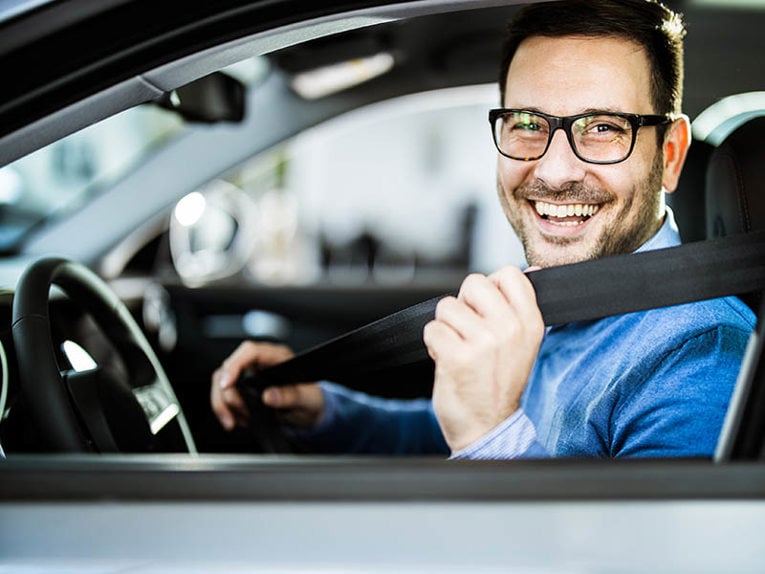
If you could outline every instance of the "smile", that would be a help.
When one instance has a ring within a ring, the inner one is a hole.
[[[533,207],[541,218],[551,223],[564,226],[573,226],[582,225],[599,211],[600,206],[595,204],[581,204],[583,203],[561,205],[548,203],[541,201],[531,201]]]

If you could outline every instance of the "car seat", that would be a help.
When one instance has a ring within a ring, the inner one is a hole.
[[[717,148],[712,152],[706,174],[705,206],[706,214],[706,237],[710,239],[748,232],[765,230],[765,116],[758,116],[742,124],[729,134]],[[762,294],[754,294],[742,298],[756,311]]]
[[[746,121],[727,136],[711,155],[707,171],[705,199],[706,207],[706,237],[709,239],[754,231],[765,230],[765,115]]]
[[[683,243],[705,240],[706,235],[705,200],[706,175],[709,159],[715,147],[706,141],[693,139],[689,149],[677,188],[673,193],[667,195],[667,203],[673,210],[681,238]]]

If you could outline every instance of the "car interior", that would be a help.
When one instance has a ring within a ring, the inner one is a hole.
[[[271,73],[254,75],[255,91],[230,74],[216,72],[162,93],[153,105],[181,117],[193,127],[181,143],[161,149],[155,157],[125,175],[65,217],[52,218],[19,241],[16,248],[28,258],[54,251],[97,270],[110,284],[141,325],[167,376],[173,387],[200,452],[258,452],[249,432],[224,433],[210,411],[206,392],[210,374],[241,339],[251,336],[282,341],[302,351],[401,309],[453,290],[470,267],[465,254],[477,243],[469,231],[476,223],[475,205],[465,208],[460,224],[468,231],[459,247],[437,260],[416,254],[417,280],[292,281],[252,281],[241,271],[232,273],[224,265],[245,266],[235,258],[239,244],[248,242],[246,232],[236,232],[223,252],[223,267],[193,257],[193,243],[206,240],[168,217],[167,194],[152,193],[166,176],[153,162],[186,165],[172,176],[178,199],[190,190],[202,190],[208,199],[230,210],[232,181],[243,180],[248,157],[276,148],[306,126],[316,126],[350,107],[356,108],[399,95],[492,81],[503,25],[513,8],[503,6],[471,11],[469,27],[449,13],[411,17],[326,36],[322,30],[309,42],[276,41],[264,64]],[[685,243],[761,229],[763,204],[757,193],[762,181],[758,132],[763,117],[753,117],[715,145],[708,139],[695,138],[677,192],[668,196]],[[386,74],[332,95],[307,99],[296,91],[295,80],[306,72],[335,62],[392,52],[397,64]],[[98,326],[72,304],[71,298],[56,298],[51,321],[56,348],[66,340],[88,350],[98,364],[113,361],[116,372],[130,371]],[[402,257],[372,231],[362,229],[343,246],[332,245],[331,237],[321,239],[323,273],[348,266],[368,273],[385,269],[385,248],[390,268],[401,269]],[[9,408],[0,433],[6,453],[49,449],[31,422],[20,386],[11,329],[2,338],[9,356]],[[156,86],[176,86],[182,77],[198,76],[213,63],[260,49],[263,37],[223,49],[213,50],[179,65],[160,67],[147,75]],[[689,35],[687,75],[725,66],[726,54],[711,52]],[[428,383],[395,384],[369,381],[368,391],[385,396],[428,396]],[[686,110],[693,117],[720,96],[702,83],[686,95]],[[10,136],[16,145],[2,147],[6,160],[20,154],[33,140],[17,133]],[[744,93],[757,85],[756,72],[736,75],[738,85],[729,87],[733,93]],[[71,111],[55,129],[70,129],[88,117],[84,109]],[[710,13],[701,11],[696,21],[690,4],[688,16],[696,27],[705,27]],[[264,116],[252,110],[267,109],[273,100],[279,100],[278,115]],[[56,350],[58,364],[69,365],[72,359],[65,351]],[[728,120],[727,132],[744,118],[741,114]],[[735,19],[737,15],[721,10],[716,19]],[[245,320],[260,325],[252,332],[243,327]],[[279,177],[279,164],[278,158],[269,177]],[[218,169],[225,177],[206,181]],[[246,211],[250,204],[235,204],[233,209]],[[10,324],[10,295],[4,308]],[[109,215],[117,208],[123,216],[117,220]],[[146,204],[143,209],[128,209],[137,202]],[[237,220],[233,224],[243,229],[249,224]],[[754,307],[755,295],[745,295]],[[206,264],[212,271],[198,273]]]
[[[0,570],[10,557],[34,571],[249,571],[406,572],[503,572],[508,561],[534,572],[761,571],[765,561],[758,534],[765,525],[765,367],[763,363],[765,259],[765,99],[761,58],[765,11],[758,1],[668,0],[688,21],[684,110],[692,120],[693,140],[677,190],[666,197],[689,253],[733,253],[721,270],[670,278],[665,282],[740,296],[759,316],[713,460],[595,460],[445,461],[440,457],[343,457],[301,452],[264,412],[257,428],[225,432],[210,409],[210,375],[243,339],[284,342],[308,360],[325,353],[321,368],[330,374],[355,361],[357,390],[400,398],[428,397],[433,387],[421,345],[407,346],[430,301],[457,289],[464,275],[509,263],[525,266],[521,247],[496,205],[495,155],[485,111],[497,105],[496,66],[505,26],[519,3],[496,0],[329,1],[318,4],[235,0],[178,7],[131,0],[36,0],[0,4],[0,64],[9,79],[0,97]],[[589,297],[624,304],[620,286],[644,271],[640,266],[619,274],[607,267]],[[356,337],[384,326],[413,358],[411,364],[387,363],[392,347],[373,348]],[[573,277],[563,269],[539,278]],[[355,347],[341,351],[350,334]]]

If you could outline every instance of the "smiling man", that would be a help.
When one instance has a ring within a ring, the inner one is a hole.
[[[498,164],[499,197],[508,218],[523,243],[531,265],[550,266],[636,250],[657,232],[666,216],[661,190],[674,191],[689,141],[688,119],[679,115],[666,131],[664,155],[655,137],[657,129],[663,132],[675,110],[669,109],[659,116],[649,95],[651,88],[650,64],[646,52],[637,44],[620,38],[577,36],[529,38],[519,46],[508,69],[504,93],[505,107],[518,110],[494,114],[495,137],[500,153],[514,161],[501,157]],[[552,133],[553,120],[544,114],[571,118],[569,126]],[[638,114],[636,121],[622,115],[626,112]],[[544,73],[540,73],[539,62],[545,62]]]
[[[556,456],[712,456],[754,318],[749,308],[733,297],[545,329],[531,284],[519,268],[506,267],[489,276],[474,274],[465,279],[457,296],[443,299],[422,336],[436,367],[432,401],[387,401],[352,392],[328,382],[265,390],[263,402],[278,410],[309,448],[331,452],[450,453],[453,458],[502,458]],[[690,141],[689,121],[681,113],[683,21],[661,4],[645,0],[572,0],[532,5],[521,11],[511,24],[500,80],[503,107],[489,112],[498,153],[497,175],[499,200],[510,223],[522,241],[530,265],[544,267],[679,244],[679,237],[663,194],[675,190]],[[248,423],[248,414],[233,384],[243,369],[274,364],[291,354],[282,347],[245,342],[213,376],[212,405],[225,428]]]

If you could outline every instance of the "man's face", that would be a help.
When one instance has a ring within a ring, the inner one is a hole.
[[[657,144],[655,127],[639,129],[634,150],[628,159],[618,164],[600,165],[586,163],[576,157],[563,131],[556,132],[545,155],[537,160],[526,162],[498,156],[498,192],[505,214],[523,243],[529,264],[545,267],[634,251],[657,231],[663,221],[664,211],[662,188],[663,164],[661,149]],[[568,116],[590,111],[604,111],[651,114],[649,62],[645,51],[635,43],[623,39],[572,37],[557,38],[533,37],[521,42],[507,74],[504,107],[532,110],[559,116]],[[581,215],[568,216],[568,206]]]

